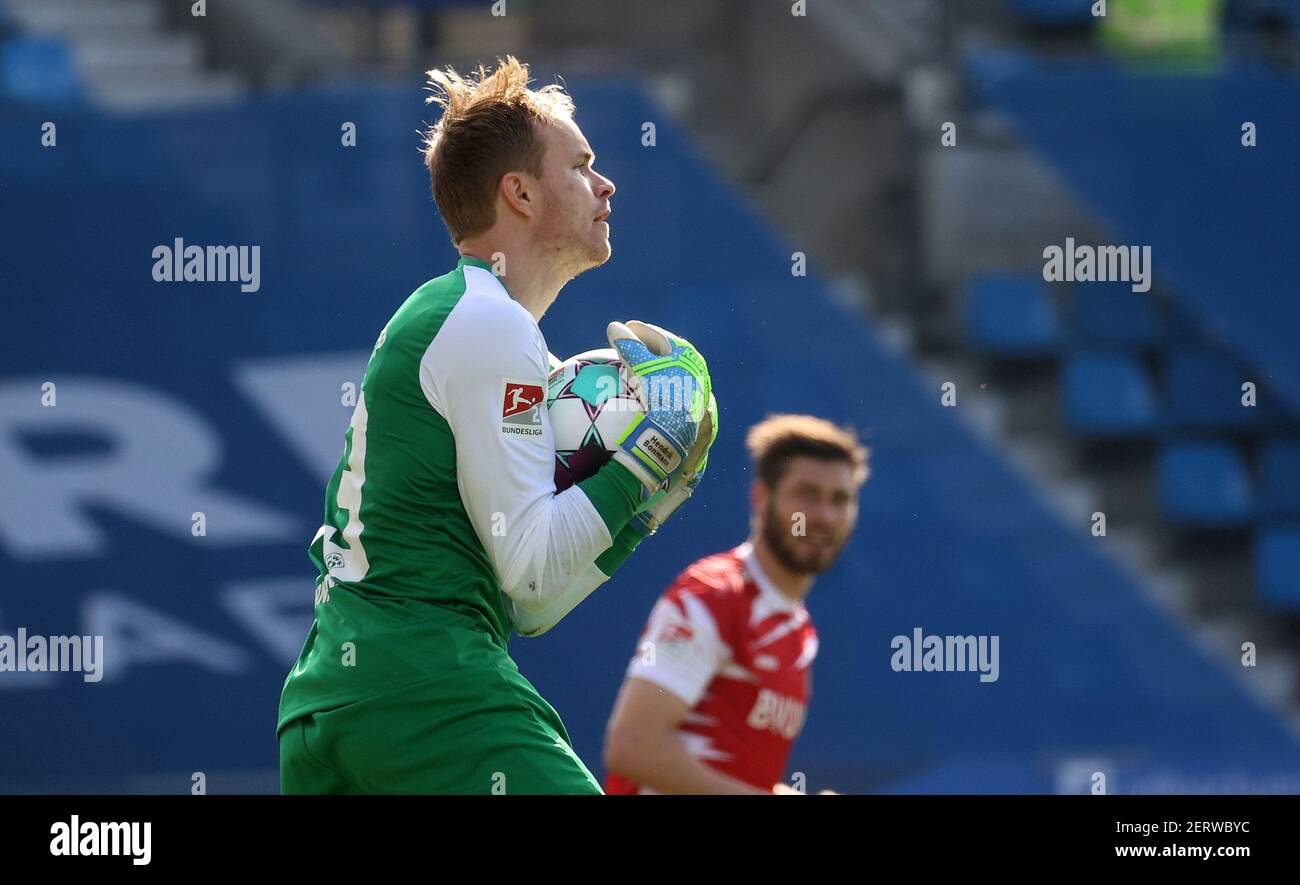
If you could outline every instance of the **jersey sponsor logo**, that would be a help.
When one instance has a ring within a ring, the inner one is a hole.
[[[757,730],[766,730],[787,740],[793,740],[800,732],[805,717],[805,704],[797,699],[778,693],[766,688],[762,688],[747,718],[747,725]]]
[[[505,435],[531,437],[541,436],[543,432],[541,411],[545,401],[545,390],[541,385],[507,379],[503,379],[502,419],[501,432]]]

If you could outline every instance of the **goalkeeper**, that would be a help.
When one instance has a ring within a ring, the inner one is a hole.
[[[537,323],[569,279],[608,260],[611,182],[594,171],[592,150],[573,120],[573,102],[557,85],[530,91],[527,67],[512,57],[467,79],[450,70],[429,72],[443,115],[426,135],[425,154],[436,204],[462,257],[454,270],[419,287],[388,321],[372,352],[338,465],[326,489],[325,518],[309,549],[317,570],[315,620],[282,690],[277,727],[283,793],[601,793],[600,786],[573,751],[561,720],[506,653],[509,632],[533,636],[549,628],[600,585],[695,488],[717,429],[707,365],[687,341],[646,323],[610,323],[608,333],[647,409],[599,472],[557,495],[554,486],[554,449],[544,403],[551,358]],[[680,393],[675,399],[653,395],[659,386]]]

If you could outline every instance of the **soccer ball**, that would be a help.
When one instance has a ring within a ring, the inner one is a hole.
[[[610,458],[624,432],[643,412],[639,401],[626,385],[623,375],[624,367],[612,348],[587,351],[567,359],[551,373],[548,379],[547,408],[556,451],[555,484],[558,493],[596,473]]]

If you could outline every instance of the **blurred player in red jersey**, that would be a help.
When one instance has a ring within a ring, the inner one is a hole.
[[[653,608],[608,723],[604,752],[608,794],[763,794],[796,792],[782,782],[790,748],[802,728],[811,688],[811,668],[819,642],[803,601],[817,575],[832,566],[855,527],[858,493],[868,474],[867,451],[851,432],[822,419],[803,415],[774,415],[752,427],[745,439],[757,474],[750,491],[751,531],[749,539],[736,548],[701,559],[682,572]]]

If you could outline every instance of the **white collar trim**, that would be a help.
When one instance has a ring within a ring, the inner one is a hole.
[[[778,589],[764,572],[753,550],[752,542],[747,541],[737,547],[735,552],[742,562],[745,568],[757,583],[763,596],[771,606],[780,611],[787,612],[795,612],[802,608],[802,603],[789,597]]]

